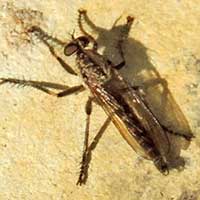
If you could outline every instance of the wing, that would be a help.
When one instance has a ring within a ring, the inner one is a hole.
[[[142,130],[134,124],[130,124],[130,121],[127,115],[124,111],[122,106],[117,102],[115,98],[102,88],[100,88],[96,87],[93,91],[93,95],[95,96],[97,100],[108,116],[111,116],[112,121],[115,125],[121,134],[122,136],[135,151],[141,156],[147,159],[151,159],[147,153],[146,154],[145,148],[142,147],[139,142],[141,136]],[[151,143],[149,140],[149,144]]]
[[[146,158],[151,159],[150,152],[152,148],[156,148],[163,158],[169,151],[169,141],[167,136],[165,132],[154,115],[135,90],[131,88],[129,84],[122,78],[116,70],[113,69],[112,78],[102,85],[101,86],[92,84],[88,85],[92,93],[108,115],[112,117],[113,122],[120,132],[121,134],[129,144],[137,153]]]

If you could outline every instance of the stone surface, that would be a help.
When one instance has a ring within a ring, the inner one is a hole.
[[[200,92],[199,88],[200,78],[200,6],[199,1],[195,0],[188,1],[184,0],[149,1],[141,0],[117,0],[113,3],[103,0],[76,1],[72,0],[27,1],[23,0],[16,1],[1,0],[0,5],[0,77],[11,77],[41,81],[42,80],[69,85],[76,85],[82,82],[78,78],[68,74],[63,70],[49,52],[46,46],[37,40],[31,41],[23,31],[29,26],[38,25],[51,35],[65,41],[70,41],[70,34],[75,28],[76,34],[80,33],[77,23],[77,9],[82,8],[87,9],[89,17],[100,29],[97,33],[85,24],[87,30],[94,35],[100,46],[100,51],[115,63],[119,62],[120,58],[115,47],[119,32],[123,28],[127,15],[135,16],[135,22],[124,45],[127,66],[121,72],[132,84],[145,86],[145,82],[157,79],[163,79],[167,81],[169,90],[162,92],[163,84],[154,86],[147,90],[147,98],[155,112],[163,123],[183,132],[190,129],[195,136],[188,148],[179,152],[185,161],[185,165],[182,170],[172,169],[168,176],[164,176],[157,171],[151,162],[140,158],[127,144],[122,138],[115,127],[111,124],[100,141],[92,156],[87,184],[81,187],[76,185],[79,170],[84,138],[85,116],[84,108],[89,92],[82,93],[59,99],[28,87],[10,87],[10,85],[1,85],[0,91],[0,200],[37,199],[69,200],[82,199],[108,200],[112,199],[149,200],[198,199],[200,188],[200,139],[199,135],[200,127]],[[94,105],[91,129],[91,139],[96,134],[106,116],[99,106]],[[113,24],[121,15],[114,29]],[[73,59],[66,60],[73,65]]]

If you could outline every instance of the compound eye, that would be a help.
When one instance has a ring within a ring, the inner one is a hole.
[[[69,44],[65,46],[64,50],[64,54],[67,56],[69,56],[76,52],[78,50],[78,46],[74,43],[69,43]]]
[[[89,42],[90,42],[88,37],[85,36],[81,36],[76,39],[80,42],[83,47],[84,47],[88,46]]]

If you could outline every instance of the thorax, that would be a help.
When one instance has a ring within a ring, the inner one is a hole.
[[[102,85],[103,84],[110,80],[112,76],[112,65],[101,55],[91,50],[83,50],[85,51],[78,52],[77,55],[76,60],[78,65],[79,71],[80,74],[86,84],[90,84],[91,82],[94,84]]]

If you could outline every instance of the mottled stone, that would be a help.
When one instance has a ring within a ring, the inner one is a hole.
[[[9,0],[2,0],[0,4],[0,77],[9,77],[54,82],[73,86],[81,83],[78,77],[67,74],[55,59],[49,52],[47,47],[35,38],[31,40],[24,31],[33,25],[38,25],[51,35],[59,38],[63,41],[70,41],[70,35],[75,28],[77,36],[80,32],[77,23],[77,9],[82,8],[87,9],[89,18],[99,27],[98,31],[93,30],[85,24],[86,29],[97,39],[102,53],[115,63],[121,62],[116,46],[116,42],[128,15],[135,16],[135,22],[129,33],[129,38],[125,41],[124,48],[127,65],[122,71],[123,75],[133,84],[143,86],[147,94],[147,100],[157,116],[166,126],[181,132],[191,131],[195,136],[189,145],[185,145],[185,149],[178,152],[183,159],[184,166],[177,162],[174,163],[180,167],[171,170],[168,176],[164,176],[158,172],[152,163],[138,156],[121,137],[114,125],[110,125],[93,153],[87,184],[81,187],[76,186],[82,153],[86,118],[84,108],[89,93],[85,92],[59,99],[28,87],[12,87],[3,84],[0,89],[0,199],[5,200],[37,199],[70,200],[82,199],[108,200],[112,199],[141,200],[174,200],[179,199],[186,200],[199,198],[200,181],[199,177],[200,171],[200,108],[199,104],[200,100],[200,5],[198,0],[155,0],[146,1],[126,0],[117,0],[113,1],[97,0],[83,1],[79,0],[39,1],[13,0],[11,4]],[[94,105],[91,128],[91,140],[107,117],[98,105]],[[174,137],[170,137],[173,148],[176,140],[183,141]],[[64,59],[70,64],[75,67],[73,59]],[[58,52],[62,55],[62,49],[58,48]],[[160,85],[154,83],[161,80]]]

